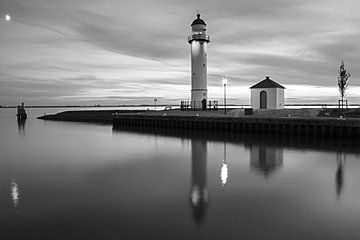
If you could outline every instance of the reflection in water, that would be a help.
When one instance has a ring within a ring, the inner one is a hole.
[[[340,198],[342,190],[343,190],[344,182],[344,169],[343,167],[345,163],[346,159],[346,153],[341,152],[337,152],[337,168],[335,180],[336,184],[336,193],[338,198]]]
[[[19,198],[19,193],[18,186],[15,179],[13,179],[10,184],[11,197],[12,199],[13,205],[15,210],[17,210]]]
[[[192,151],[192,183],[190,197],[190,203],[192,207],[193,215],[195,221],[200,224],[204,222],[205,218],[207,205],[208,201],[208,192],[206,188],[207,182],[207,141],[199,139],[192,139],[191,143]]]
[[[19,119],[17,120],[18,126],[18,130],[19,136],[25,136],[25,129],[26,119]]]
[[[227,182],[228,176],[228,164],[227,166],[226,161],[223,161],[221,169],[221,178],[222,186],[225,186]]]
[[[320,137],[296,135],[284,135],[236,133],[221,131],[201,131],[177,129],[167,129],[135,127],[119,127],[118,129],[114,128],[114,132],[133,132],[134,130],[139,134],[153,134],[157,136],[169,136],[182,138],[182,140],[187,139],[192,141],[192,188],[190,197],[194,212],[194,219],[200,219],[205,213],[207,203],[206,176],[206,155],[207,147],[205,141],[209,141],[215,143],[224,143],[224,157],[220,171],[220,179],[223,186],[227,184],[229,175],[226,154],[233,154],[231,151],[227,153],[226,144],[230,142],[235,145],[240,145],[249,150],[250,156],[250,168],[258,172],[267,177],[283,166],[284,158],[284,149],[294,149],[301,154],[304,150],[308,152],[325,152],[337,157],[337,169],[335,174],[335,189],[337,198],[339,198],[344,190],[345,180],[345,163],[347,153],[360,159],[360,141],[348,138],[340,138]],[[215,177],[219,178],[218,172]],[[313,166],[306,166],[309,168],[315,167]],[[323,168],[318,171],[325,171]]]
[[[222,162],[221,173],[220,177],[221,177],[222,186],[225,186],[227,182],[228,178],[228,166],[226,162],[226,142],[224,142],[224,157]]]
[[[251,145],[250,148],[250,160],[251,168],[258,170],[263,173],[266,177],[271,173],[275,171],[275,170],[283,165],[283,148],[279,148],[279,147],[260,144],[261,145]]]

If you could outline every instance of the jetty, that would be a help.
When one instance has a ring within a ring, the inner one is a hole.
[[[43,116],[39,116],[38,119],[46,120],[59,121],[82,122],[94,123],[111,124],[113,123],[113,118],[114,114],[124,114],[135,113],[144,112],[141,110],[80,110],[78,111],[66,111],[53,114],[44,114]]]
[[[320,136],[334,136],[355,138],[360,137],[360,109],[350,109],[340,112],[336,109],[293,109],[254,111],[250,115],[246,115],[246,109],[230,109],[226,115],[223,110],[213,111],[182,111],[178,109],[171,110],[155,111],[137,110],[126,110],[68,111],[37,117],[40,119],[47,120],[97,123],[113,125],[113,129],[127,129],[133,131],[137,129],[154,129],[158,131],[166,129],[174,129],[183,130],[189,132],[197,130],[240,133],[251,133],[293,135]]]
[[[122,114],[114,115],[113,120],[113,125],[114,129],[122,128],[126,127],[135,129],[140,127],[145,128],[172,129],[197,130],[248,133],[263,133],[291,135],[325,136],[356,137],[360,137],[360,119],[356,118],[332,117],[327,117],[329,114],[323,112],[317,116],[299,117],[288,115],[287,117],[271,116],[264,114],[255,116],[251,116],[244,115],[240,116],[224,115],[219,114],[215,115],[202,115],[198,114],[186,115],[173,115],[165,112],[164,113],[152,114]]]

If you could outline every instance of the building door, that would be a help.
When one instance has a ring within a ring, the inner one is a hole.
[[[202,110],[206,110],[206,109],[207,105],[206,107],[207,103],[206,99],[203,99],[202,102]]]
[[[260,94],[260,109],[267,109],[267,95],[266,91],[261,91]]]

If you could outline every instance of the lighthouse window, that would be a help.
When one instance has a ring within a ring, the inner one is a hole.
[[[193,74],[195,77],[195,72]]]
[[[203,67],[205,67],[205,64],[203,64]]]

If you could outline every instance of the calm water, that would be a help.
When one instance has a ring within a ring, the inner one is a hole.
[[[112,130],[112,126],[76,123],[43,121],[34,118],[46,112],[57,112],[61,109],[28,109],[29,119],[24,123],[18,124],[15,117],[15,109],[0,109],[0,236],[4,239],[360,239],[360,143],[353,141],[339,141],[328,139],[250,135],[225,135],[218,133],[189,133],[178,131]]]

